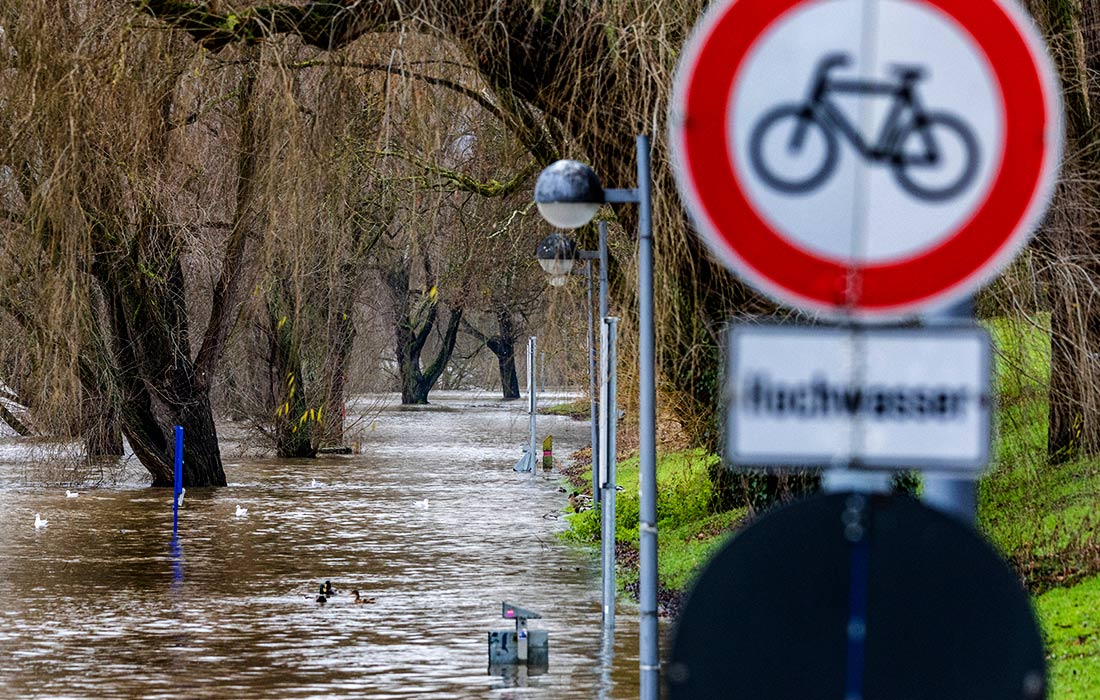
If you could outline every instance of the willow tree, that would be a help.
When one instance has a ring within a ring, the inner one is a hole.
[[[172,0],[141,0],[136,7],[188,33],[195,41],[215,51],[231,44],[259,42],[275,34],[291,34],[321,52],[335,53],[345,46],[376,33],[404,29],[430,34],[459,47],[469,64],[490,87],[504,119],[543,164],[559,153],[590,160],[609,186],[630,185],[634,177],[632,136],[637,133],[655,134],[656,234],[659,352],[666,398],[698,438],[713,439],[718,376],[717,328],[730,313],[762,305],[711,261],[688,225],[674,196],[661,139],[667,96],[678,53],[705,2],[640,3],[624,0],[578,3],[532,3],[513,0],[429,0],[411,5],[390,0],[297,4],[258,2],[228,14],[201,3]],[[1054,208],[1035,245],[1045,263],[1047,294],[1038,302],[1051,312],[1051,361],[1048,454],[1054,461],[1100,450],[1100,304],[1096,298],[1100,221],[1095,178],[1098,164],[1097,123],[1100,64],[1100,10],[1095,3],[1060,0],[1027,0],[1026,5],[1048,37],[1067,92],[1067,165]],[[631,231],[633,211],[617,212]]]
[[[211,396],[226,348],[258,275],[261,248],[277,225],[272,204],[292,197],[279,169],[285,142],[271,137],[279,123],[285,72],[269,65],[280,57],[273,47],[239,47],[214,58],[183,37],[135,25],[131,8],[110,3],[12,2],[0,8],[3,31],[0,78],[0,214],[4,229],[0,307],[8,322],[22,330],[34,354],[28,381],[20,383],[33,405],[64,415],[90,397],[118,410],[118,422],[133,451],[158,486],[172,483],[173,425],[184,426],[184,481],[187,486],[225,485]]]
[[[668,162],[661,147],[667,94],[680,47],[701,12],[704,3],[636,3],[617,1],[589,3],[546,4],[501,0],[432,0],[412,5],[384,0],[353,3],[313,3],[302,5],[257,2],[228,14],[206,4],[163,0],[145,0],[135,5],[144,13],[176,27],[213,52],[229,45],[262,42],[278,34],[292,34],[321,54],[333,55],[360,39],[367,40],[381,32],[414,31],[458,48],[470,69],[471,77],[462,87],[487,102],[542,165],[564,154],[589,160],[610,187],[635,184],[634,135],[645,132],[655,135],[655,222],[659,296],[657,303],[664,388],[684,422],[701,439],[713,442],[718,374],[718,330],[732,309],[743,309],[755,299],[709,258],[700,240],[691,231],[675,197]],[[628,206],[617,212],[627,231],[632,231],[635,213]],[[488,96],[468,88],[478,80],[488,86]],[[589,248],[596,242],[581,240]]]
[[[265,187],[280,195],[263,200],[265,227],[261,269],[249,310],[253,334],[245,334],[240,344],[244,361],[234,371],[248,378],[236,382],[234,401],[272,441],[279,457],[312,457],[322,447],[343,444],[344,404],[353,349],[359,332],[355,320],[372,274],[375,247],[390,223],[393,199],[369,152],[376,150],[382,107],[378,81],[351,71],[299,62],[300,46],[270,46],[266,70],[283,88],[272,87],[265,115],[279,149],[265,169]]]

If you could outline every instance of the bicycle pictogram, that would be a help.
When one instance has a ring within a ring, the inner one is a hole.
[[[815,69],[805,102],[782,104],[766,112],[752,129],[749,145],[751,164],[757,175],[771,188],[787,194],[805,194],[814,191],[828,180],[838,165],[838,135],[847,139],[862,158],[872,163],[885,163],[902,189],[918,199],[935,202],[951,199],[965,191],[975,179],[979,164],[979,145],[971,129],[959,116],[943,111],[927,111],[917,95],[916,85],[925,75],[920,66],[902,65],[894,66],[895,82],[835,78],[830,75],[832,69],[848,65],[852,57],[843,53],[830,53],[821,59]],[[885,120],[873,142],[865,139],[831,97],[845,94],[860,96],[885,96],[891,99]],[[952,147],[950,156],[946,155],[948,144]]]

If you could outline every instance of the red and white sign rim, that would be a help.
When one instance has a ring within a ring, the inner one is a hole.
[[[785,303],[824,315],[861,317],[867,320],[889,320],[913,315],[969,296],[1010,262],[1026,242],[1046,208],[1057,177],[1062,137],[1060,90],[1043,43],[1027,16],[1004,0],[918,0],[955,19],[985,55],[997,81],[1004,107],[1004,156],[986,196],[957,230],[931,247],[905,258],[877,264],[838,263],[796,245],[760,217],[741,184],[730,154],[727,112],[732,90],[755,41],[788,11],[813,0],[733,0],[710,8],[687,44],[675,82],[670,123],[670,141],[677,184],[704,239],[729,267],[759,289]]]

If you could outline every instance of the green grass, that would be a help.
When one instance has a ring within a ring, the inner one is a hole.
[[[580,420],[589,420],[590,412],[590,403],[588,399],[579,399],[575,401],[556,404],[539,408],[538,413],[545,415],[568,416]]]
[[[1023,321],[999,320],[988,324],[996,347],[996,373],[999,403],[996,451],[991,471],[979,484],[979,525],[1008,560],[1025,576],[1030,589],[1036,592],[1070,584],[1100,570],[1100,537],[1097,505],[1100,494],[1100,467],[1094,459],[1081,459],[1053,466],[1046,461],[1047,387],[1049,372],[1049,346],[1045,316]]]
[[[658,537],[658,576],[661,585],[672,590],[683,590],[714,550],[721,545],[744,515],[743,509],[719,513],[712,512],[711,483],[707,471],[718,463],[718,457],[699,449],[658,455],[657,467],[658,497],[657,505]],[[636,546],[639,539],[639,459],[635,457],[618,462],[616,469],[616,483],[623,488],[616,495],[616,541]],[[594,543],[599,541],[599,514],[593,509],[569,516],[572,527],[567,536],[577,541]],[[637,569],[628,566],[619,568],[620,585],[629,585],[637,581]],[[590,477],[582,472],[581,479],[590,484]]]
[[[1011,321],[1003,319],[986,322],[995,344],[995,383],[998,399],[994,454],[990,468],[978,484],[978,526],[1023,577],[1030,591],[1043,628],[1049,660],[1050,700],[1097,700],[1100,696],[1100,460],[1091,457],[1051,466],[1046,459],[1049,363],[1048,316],[1040,315],[1030,319]],[[658,456],[659,579],[663,587],[682,591],[712,554],[729,537],[745,515],[744,509],[715,514],[708,471],[719,459],[696,449]],[[636,547],[638,539],[638,459],[620,461],[617,467],[618,483],[625,488],[617,497],[616,540]],[[568,537],[591,544],[599,541],[599,514],[588,511],[570,516],[572,527]],[[637,581],[637,570],[620,566],[620,585],[628,586]],[[582,470],[581,480],[587,483],[588,470]]]
[[[1100,612],[1097,605],[1100,595],[1100,577],[1092,577],[1070,588],[1053,589],[1036,598],[1036,608],[1043,630],[1047,648],[1051,700],[1095,700],[1100,697]]]

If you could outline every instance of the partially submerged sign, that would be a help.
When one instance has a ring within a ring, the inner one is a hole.
[[[987,464],[991,436],[990,339],[983,329],[972,326],[953,328],[861,328],[741,325],[731,330],[728,353],[730,360],[727,382],[727,460],[734,466],[839,466],[907,468],[975,472]]]

